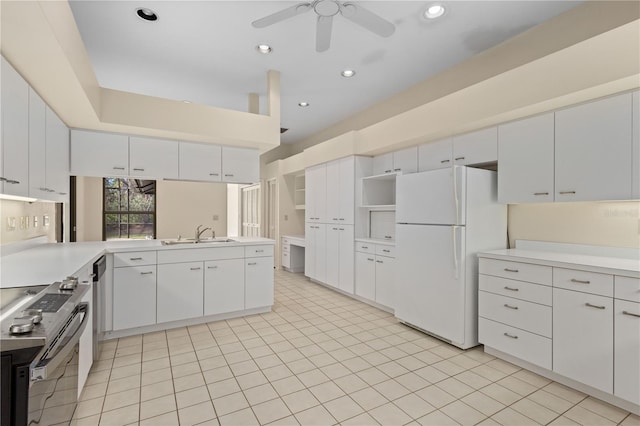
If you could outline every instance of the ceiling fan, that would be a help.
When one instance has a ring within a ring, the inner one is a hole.
[[[382,37],[388,37],[394,33],[395,29],[395,25],[372,12],[352,2],[342,2],[335,0],[316,0],[309,2],[302,2],[252,22],[252,26],[256,28],[263,28],[293,17],[313,9],[317,16],[316,39],[316,51],[323,52],[329,49],[331,40],[331,33],[333,21],[333,17],[339,14],[360,26]]]

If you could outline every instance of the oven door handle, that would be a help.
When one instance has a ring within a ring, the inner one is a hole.
[[[55,371],[62,361],[64,361],[79,341],[82,334],[86,327],[89,316],[89,306],[88,302],[84,302],[77,305],[66,328],[62,330],[57,340],[54,344],[51,349],[46,351],[43,356],[31,369],[31,381],[33,382],[47,379],[47,373]],[[83,315],[81,323],[74,330],[70,329],[75,318],[81,314]]]

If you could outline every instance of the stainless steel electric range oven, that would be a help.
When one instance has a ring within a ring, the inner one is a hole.
[[[0,426],[10,426],[69,424],[76,407],[78,391],[78,341],[87,323],[89,305],[79,301],[91,287],[87,285],[78,285],[77,279],[70,277],[60,282],[41,286],[0,289],[0,353],[1,357],[0,408]]]

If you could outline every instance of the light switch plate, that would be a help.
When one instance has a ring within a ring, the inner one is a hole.
[[[49,216],[47,215],[43,215],[43,227],[48,227],[49,225]]]
[[[33,216],[33,227],[36,228],[38,227],[38,216]]]
[[[12,231],[16,230],[16,218],[14,217],[8,217],[7,220],[7,229],[8,231]]]

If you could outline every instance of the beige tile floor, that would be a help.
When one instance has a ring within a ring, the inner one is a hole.
[[[276,301],[271,313],[107,341],[100,360],[94,364],[76,411],[73,424],[82,425],[278,425],[405,425],[537,425],[640,425],[640,418],[624,411],[488,355],[479,348],[463,351],[399,324],[392,315],[309,282],[302,275],[277,271],[276,276]]]

